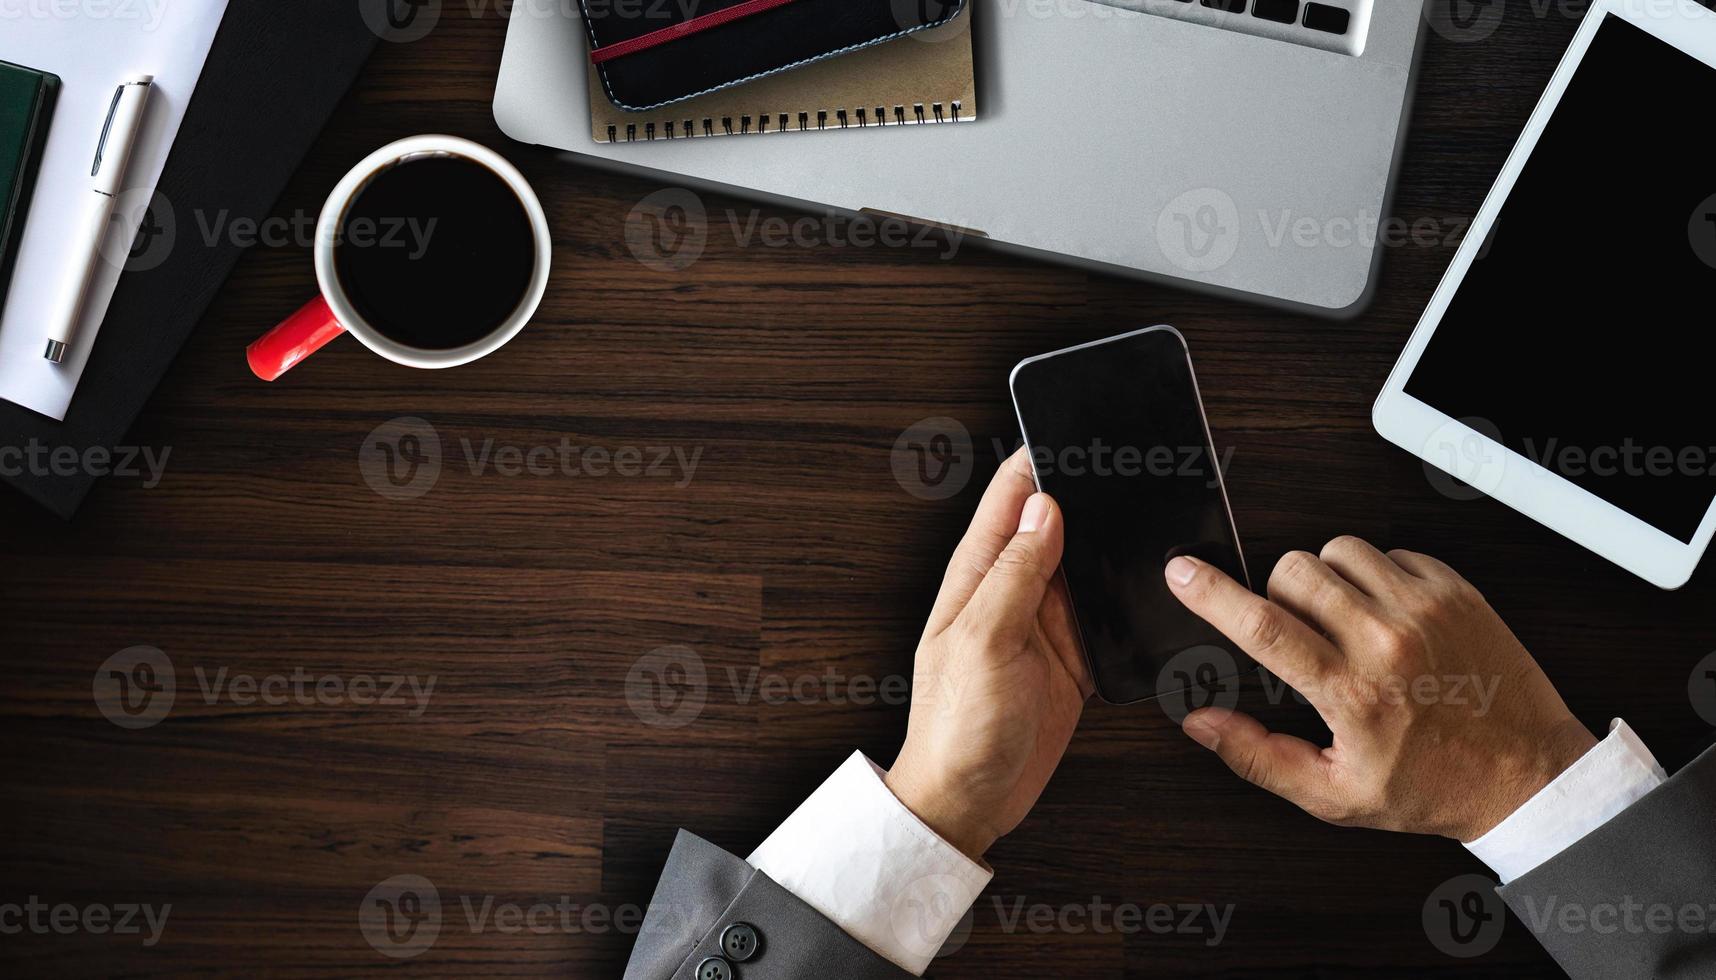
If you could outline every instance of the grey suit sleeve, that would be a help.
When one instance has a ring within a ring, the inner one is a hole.
[[[678,835],[644,920],[623,980],[815,980],[835,976],[848,980],[910,980],[913,976],[870,950],[802,901],[739,858],[683,830]]]
[[[1712,749],[1602,826],[1544,864],[1501,889],[1502,898],[1574,980],[1706,980],[1716,976],[1716,749]]]

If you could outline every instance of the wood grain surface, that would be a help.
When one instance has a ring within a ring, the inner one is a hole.
[[[888,763],[904,731],[903,680],[943,565],[998,457],[1016,439],[1004,379],[1020,357],[1154,323],[1175,323],[1191,341],[1217,443],[1234,451],[1229,488],[1254,570],[1344,532],[1440,555],[1481,586],[1594,729],[1621,715],[1675,765],[1705,729],[1688,700],[1688,671],[1716,647],[1711,575],[1667,595],[1492,502],[1455,500],[1369,427],[1368,409],[1575,27],[1578,4],[1518,3],[1468,33],[1432,31],[1393,215],[1418,233],[1388,248],[1375,304],[1352,321],[1330,322],[995,254],[982,248],[779,247],[734,240],[731,223],[797,215],[706,194],[707,246],[684,271],[650,269],[625,244],[627,214],[660,184],[590,171],[500,135],[488,108],[506,28],[499,6],[450,2],[426,39],[382,46],[277,205],[277,217],[312,216],[335,179],[376,145],[421,131],[461,134],[502,150],[526,172],[548,209],[555,241],[553,281],[536,322],[497,356],[448,373],[396,368],[345,339],[273,386],[252,380],[242,348],[315,290],[307,247],[259,247],[248,253],[128,440],[170,455],[161,479],[108,478],[72,523],[57,523],[14,494],[0,495],[0,691],[4,904],[172,907],[159,939],[48,928],[0,935],[7,975],[438,975],[618,977],[676,827],[685,827],[744,855],[854,748]],[[1437,887],[1482,867],[1452,842],[1331,828],[1240,782],[1150,706],[1091,708],[1063,768],[1030,820],[989,855],[998,873],[959,952],[932,967],[934,977],[1500,978],[1560,975],[1516,920],[1493,950],[1467,961],[1439,950],[1422,920]],[[431,881],[444,914],[434,943],[409,960],[378,953],[358,914],[373,887],[403,874]],[[957,419],[975,443],[968,482],[945,500],[912,494],[891,463],[897,437],[925,418]],[[162,651],[176,678],[172,711],[144,729],[110,723],[94,695],[110,656],[139,645]],[[442,449],[440,476],[418,497],[376,492],[372,431],[402,417],[423,420]],[[1226,927],[1114,929],[1086,919],[1091,906],[1215,906]],[[506,475],[493,461],[560,444],[604,450],[570,475]],[[1308,708],[1245,701],[1284,728],[1316,732]],[[1518,282],[1518,307],[1495,314],[1499,331],[1562,282]],[[501,908],[570,907],[531,928]],[[1012,914],[1042,907],[1057,920],[1038,929]]]

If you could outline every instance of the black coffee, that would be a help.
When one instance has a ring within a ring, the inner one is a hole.
[[[487,166],[460,157],[432,157],[400,163],[372,177],[348,206],[333,253],[339,283],[359,315],[379,332],[402,344],[419,349],[444,350],[463,346],[496,331],[513,315],[527,295],[535,260],[535,242],[527,210],[510,186]]]

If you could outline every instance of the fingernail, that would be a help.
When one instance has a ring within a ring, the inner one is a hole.
[[[1173,558],[1166,567],[1166,576],[1169,582],[1178,586],[1188,586],[1195,577],[1201,565],[1200,561],[1184,556]]]
[[[1041,529],[1046,522],[1050,511],[1050,500],[1046,494],[1036,493],[1029,498],[1023,510],[1019,527],[1019,533],[1033,533]]]
[[[1201,746],[1207,749],[1213,749],[1219,741],[1219,731],[1202,716],[1194,714],[1186,719],[1182,730],[1191,738]]]
[[[1222,707],[1205,707],[1192,712],[1182,721],[1182,729],[1186,734],[1205,748],[1216,749],[1221,739],[1221,723],[1232,716],[1233,712]]]

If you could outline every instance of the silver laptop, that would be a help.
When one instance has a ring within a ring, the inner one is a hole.
[[[875,211],[962,230],[1003,249],[1328,314],[1355,314],[1369,299],[1380,243],[1387,240],[1388,199],[1414,78],[1425,0],[974,0],[970,14],[979,72],[975,121],[819,132],[605,143],[590,139],[585,34],[574,3],[515,3],[493,108],[501,129],[513,139],[572,151],[580,162],[650,174],[691,189],[719,189],[812,210]]]

